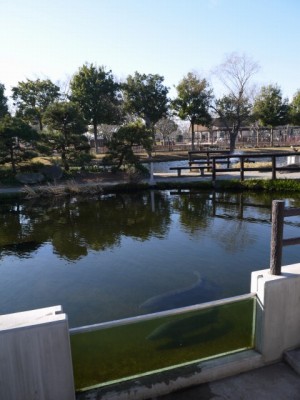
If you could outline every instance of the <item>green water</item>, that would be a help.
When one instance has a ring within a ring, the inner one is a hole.
[[[137,322],[86,333],[75,334],[71,336],[71,345],[76,388],[80,389],[109,382],[168,368],[230,352],[252,348],[254,343],[253,326],[255,301],[253,298],[238,302],[196,311],[190,311],[178,315],[152,319],[147,321]]]

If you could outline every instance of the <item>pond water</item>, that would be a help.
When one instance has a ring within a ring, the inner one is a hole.
[[[0,314],[15,312],[56,305],[62,305],[69,318],[69,326],[74,327],[133,316],[237,295],[249,292],[251,271],[268,268],[271,229],[270,214],[272,195],[185,191],[180,194],[167,191],[148,191],[134,194],[119,194],[103,196],[91,199],[9,200],[1,199],[0,210],[1,227],[0,240]],[[300,221],[298,217],[288,218],[285,227],[285,237],[299,236]],[[299,247],[290,246],[283,249],[283,264],[299,262]],[[286,204],[299,207],[300,198],[288,198]]]

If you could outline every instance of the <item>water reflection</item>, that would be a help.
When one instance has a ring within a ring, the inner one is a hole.
[[[112,248],[120,245],[121,236],[126,236],[145,241],[154,236],[161,237],[165,236],[170,223],[170,206],[163,194],[158,193],[151,200],[151,192],[134,195],[114,195],[92,200],[57,199],[50,201],[37,199],[25,202],[21,205],[17,203],[10,205],[6,204],[1,207],[0,222],[3,227],[0,237],[0,255],[6,254],[8,250],[20,257],[36,250],[41,243],[51,242],[54,253],[61,257],[74,261],[87,255],[89,251],[102,251],[108,248]],[[155,213],[151,201],[154,205]]]
[[[35,251],[40,247],[41,243],[31,240],[26,240],[22,242],[8,244],[1,246],[0,252],[1,251],[2,251],[4,255],[16,255],[22,258],[27,257],[29,257],[31,253]]]
[[[175,210],[179,212],[180,216],[180,221],[184,230],[193,235],[200,233],[211,224],[212,220],[211,220],[213,208],[213,203],[210,201],[211,197],[209,192],[199,193],[193,193],[193,191],[188,195],[190,196],[184,195],[174,197],[173,206]]]
[[[71,326],[78,326],[194,304],[249,292],[251,271],[269,267],[270,215],[273,194],[235,193],[223,193],[191,190],[178,195],[160,191],[110,195],[88,200],[83,198],[19,201],[2,201],[0,205],[0,279],[0,314],[60,304],[68,314]],[[297,246],[290,246],[283,251],[283,263],[287,264],[299,261]],[[299,236],[299,218],[286,221],[285,237]],[[286,199],[290,206],[300,207],[299,197]]]
[[[263,222],[270,222],[270,196],[265,197],[261,196],[256,199],[254,195],[250,195],[246,193],[232,193],[228,192],[220,193],[214,193],[212,194],[213,214],[214,217],[229,219],[236,219]],[[253,209],[259,209],[260,211],[253,216]],[[250,209],[250,214],[246,212]]]

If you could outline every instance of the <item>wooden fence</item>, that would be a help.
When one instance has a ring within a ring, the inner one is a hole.
[[[203,159],[205,159],[208,164],[212,162],[212,156],[215,155],[229,155],[231,151],[227,150],[212,149],[208,150],[209,149],[205,150],[201,150],[189,151],[188,154],[188,158],[190,163],[191,163],[196,160]]]
[[[212,181],[215,181],[218,172],[240,172],[240,180],[243,181],[244,180],[245,172],[248,171],[272,172],[272,179],[276,179],[276,171],[285,171],[289,170],[296,171],[300,171],[300,166],[296,166],[292,168],[287,166],[278,166],[277,161],[279,158],[293,156],[299,156],[300,154],[297,152],[279,152],[277,153],[264,153],[254,154],[250,153],[246,154],[216,155],[211,155],[212,163]],[[234,166],[227,168],[222,167],[222,161],[233,159],[233,158],[239,160],[239,166],[237,167]],[[255,165],[255,161],[267,160],[266,159],[271,161],[271,166],[261,166]],[[253,166],[249,167],[245,167],[245,163],[249,161],[253,163]],[[217,165],[221,162],[221,166]]]

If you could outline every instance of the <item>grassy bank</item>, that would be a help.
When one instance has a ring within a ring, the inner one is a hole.
[[[300,192],[300,182],[295,179],[287,179],[269,180],[261,179],[251,180],[249,179],[242,182],[237,179],[224,180],[218,179],[214,184],[210,181],[185,182],[183,179],[181,182],[157,182],[153,187],[146,183],[140,183],[138,179],[134,180],[128,173],[122,172],[118,174],[114,174],[108,171],[93,171],[78,169],[73,169],[67,173],[64,173],[63,178],[55,184],[44,183],[39,185],[24,186],[17,182],[14,177],[9,168],[3,166],[0,170],[0,193],[4,192],[7,187],[16,187],[15,193],[22,191],[20,195],[30,197],[39,197],[60,196],[92,195],[115,192],[131,192],[139,190],[145,190],[151,188],[159,190],[187,189],[229,191],[227,190],[241,191],[245,190],[260,191]],[[172,151],[170,152],[157,152],[153,153],[152,160],[157,161],[167,161],[186,160],[188,156],[188,151]],[[265,148],[263,149],[239,149],[243,151],[259,153],[259,152],[290,151],[290,148]],[[37,159],[37,163],[45,165],[53,162],[53,160],[44,159]],[[146,153],[141,153],[139,156],[143,162],[150,161]],[[97,159],[101,160],[104,155],[97,155]],[[8,196],[14,195],[12,190]]]
[[[246,180],[242,182],[237,179],[230,180],[217,180],[214,185],[211,181],[195,182],[189,182],[165,183],[161,182],[154,187],[161,190],[172,189],[212,189],[226,191],[230,190],[239,191],[246,191],[250,190],[252,191],[285,192],[300,192],[300,182],[296,180],[289,179],[275,180],[264,180],[266,179],[258,180],[252,179]]]
[[[0,197],[20,197],[29,199],[38,197],[45,198],[65,196],[68,197],[91,197],[100,196],[112,193],[131,193],[139,191],[151,190],[177,190],[180,194],[180,190],[203,191],[209,191],[214,190],[220,192],[236,191],[240,192],[247,191],[260,191],[271,192],[290,195],[300,194],[300,181],[284,179],[285,180],[247,180],[242,182],[236,179],[230,180],[218,180],[214,185],[211,181],[185,182],[158,182],[154,185],[149,185],[148,183],[130,182],[119,183],[104,185],[100,183],[96,184],[81,184],[71,181],[64,184],[56,185],[24,186],[21,191],[6,193],[0,193]]]

